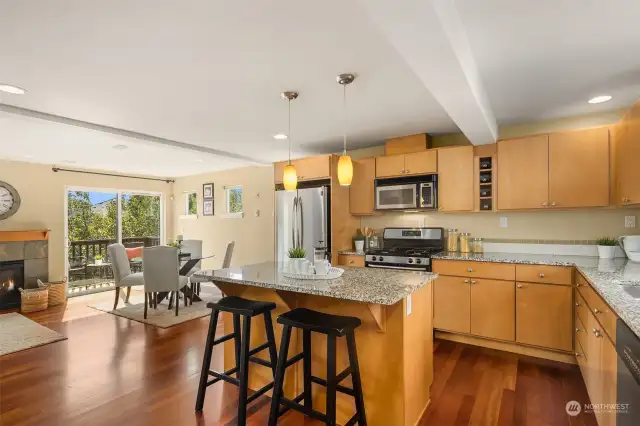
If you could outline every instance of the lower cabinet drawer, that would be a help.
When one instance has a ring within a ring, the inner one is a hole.
[[[515,281],[515,265],[485,262],[445,260],[433,259],[433,272],[444,275],[503,280]]]
[[[541,265],[516,265],[516,281],[552,284],[572,285],[573,269],[572,267],[553,266]]]
[[[583,352],[587,345],[588,331],[582,320],[581,320],[576,313],[575,320],[575,346],[577,353],[579,347]],[[585,351],[581,354],[586,356]]]
[[[616,328],[617,316],[609,307],[602,298],[579,273],[576,280],[578,291],[586,303],[587,309],[593,313],[600,324],[611,340],[615,343],[616,339]],[[582,316],[583,321],[586,319]]]
[[[349,266],[356,267],[365,267],[364,256],[358,255],[346,255],[338,254],[338,261],[339,265]]]

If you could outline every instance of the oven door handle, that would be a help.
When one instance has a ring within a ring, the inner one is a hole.
[[[426,269],[422,268],[403,267],[397,266],[378,265],[372,264],[367,264],[366,267],[378,268],[389,269],[396,269],[400,270],[413,271],[428,272]]]

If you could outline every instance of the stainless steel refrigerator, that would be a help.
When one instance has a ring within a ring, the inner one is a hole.
[[[320,187],[300,189],[293,191],[280,190],[276,191],[276,261],[282,262],[288,259],[287,251],[293,247],[303,247],[306,251],[306,258],[313,262],[315,248],[324,247],[328,255],[330,243],[329,189],[326,185]]]

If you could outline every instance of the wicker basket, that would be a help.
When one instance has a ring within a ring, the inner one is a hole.
[[[46,310],[48,306],[49,291],[48,288],[35,288],[33,289],[20,289],[21,297],[21,312],[24,313],[35,312],[39,311]]]
[[[66,283],[66,276],[62,281],[46,283],[45,285],[48,289],[48,306],[50,307],[62,305],[66,302],[67,298]]]

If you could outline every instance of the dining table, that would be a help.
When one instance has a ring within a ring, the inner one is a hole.
[[[191,253],[181,252],[179,255],[179,261],[184,262],[180,268],[179,273],[180,276],[188,276],[191,271],[196,264],[202,260],[215,257],[215,255],[205,256],[198,258],[191,258]],[[184,295],[184,297],[189,298],[193,302],[197,302],[202,301],[198,294],[191,289],[188,285],[184,285],[180,290]],[[158,292],[158,302],[163,301],[169,294],[169,292]],[[170,303],[171,306],[171,300]]]

